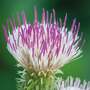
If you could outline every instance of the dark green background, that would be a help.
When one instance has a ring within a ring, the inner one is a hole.
[[[64,73],[64,78],[68,77],[67,76],[80,77],[82,81],[84,79],[88,81],[90,80],[90,24],[90,0],[0,0],[0,90],[16,90],[16,83],[15,79],[17,76],[16,72],[17,70],[16,66],[16,62],[14,58],[9,54],[6,48],[6,44],[4,38],[2,26],[2,24],[5,24],[8,18],[13,16],[15,19],[18,12],[19,13],[23,11],[25,11],[27,18],[29,22],[33,22],[34,18],[33,9],[35,5],[37,7],[39,20],[41,19],[41,16],[42,8],[44,8],[49,11],[49,13],[51,12],[53,8],[54,8],[56,12],[56,16],[59,18],[60,16],[63,20],[65,14],[67,13],[68,15],[68,19],[67,24],[68,22],[68,26],[70,29],[71,22],[74,17],[76,17],[78,22],[79,20],[81,24],[80,32],[83,32],[84,36],[85,42],[83,49],[83,57],[69,64],[64,66],[62,69]]]

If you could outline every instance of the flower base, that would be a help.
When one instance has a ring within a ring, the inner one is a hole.
[[[37,73],[32,71],[29,71],[29,72],[25,70],[21,71],[18,71],[18,73],[20,77],[17,78],[17,89],[20,90],[55,90],[55,85],[54,87],[55,80],[54,75],[49,75],[52,73],[48,72],[47,73],[41,72]]]

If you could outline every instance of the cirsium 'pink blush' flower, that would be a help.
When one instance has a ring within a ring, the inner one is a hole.
[[[55,17],[55,12],[53,9],[53,15],[51,12],[50,19],[49,18],[48,12],[45,12],[43,9],[42,17],[42,21],[40,22],[38,22],[36,9],[35,12],[35,20],[33,24],[29,23],[27,23],[25,15],[22,16],[23,22],[23,23],[21,26],[19,16],[18,19],[19,24],[20,25],[16,26],[15,21],[13,23],[10,19],[10,23],[12,27],[12,32],[11,34],[9,28],[8,28],[8,32],[7,34],[7,29],[5,26],[4,29],[4,33],[7,43],[7,47],[9,51],[14,57],[23,67],[27,69],[31,69],[37,72],[42,71],[46,71],[50,70],[52,71],[56,70],[61,67],[65,64],[69,63],[72,59],[74,59],[81,54],[81,51],[79,46],[78,46],[81,39],[80,38],[78,35],[80,24],[80,22],[77,26],[76,21],[74,18],[72,25],[71,24],[71,29],[68,31],[66,26],[67,14],[64,19],[64,23],[63,24],[60,18],[60,22],[57,21]]]

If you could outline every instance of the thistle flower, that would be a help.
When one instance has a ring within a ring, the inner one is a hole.
[[[61,79],[63,78],[59,79],[59,81],[57,81],[56,87],[57,85],[57,90],[90,90],[90,82],[86,82],[85,79],[82,83],[81,80],[78,78],[74,79],[73,77],[69,77],[65,80]]]
[[[58,72],[59,68],[60,68],[74,59],[76,59],[81,53],[82,52],[79,46],[79,43],[81,39],[78,35],[79,30],[80,26],[80,23],[76,24],[76,19],[73,20],[70,31],[69,29],[68,31],[66,25],[67,18],[67,14],[64,19],[64,23],[63,24],[60,18],[60,22],[56,20],[55,12],[53,9],[53,15],[51,12],[50,18],[47,11],[46,13],[44,9],[43,8],[42,19],[40,23],[38,20],[38,18],[36,8],[35,10],[35,19],[33,24],[27,22],[25,14],[22,15],[23,24],[21,24],[19,15],[18,18],[18,25],[17,27],[14,19],[14,21],[10,20],[10,24],[12,28],[12,32],[10,32],[10,29],[3,26],[4,30],[4,34],[6,39],[7,45],[8,50],[19,63],[20,66],[24,68],[24,71],[18,73],[21,74],[21,79],[19,80],[20,84],[23,82],[23,84],[19,86],[26,88],[28,86],[29,88],[31,88],[30,85],[26,84],[29,82],[34,82],[34,84],[33,86],[37,85],[37,82],[39,82],[38,78],[40,79],[41,85],[43,80],[44,85],[46,84],[44,82],[50,81],[50,83],[53,82],[54,78],[55,74]],[[44,79],[42,80],[41,76],[44,77],[46,78]],[[50,77],[48,81],[46,77]],[[26,75],[29,79],[26,80]],[[32,77],[36,78],[32,80]],[[35,80],[37,81],[35,85]],[[30,90],[34,90],[32,89],[30,89]],[[7,32],[8,29],[8,34]],[[33,81],[28,81],[31,80]],[[51,79],[52,77],[53,79]],[[21,90],[23,90],[22,88]],[[24,90],[26,90],[25,88]],[[43,90],[42,88],[41,90]],[[52,88],[51,90],[53,90]],[[7,26],[8,28],[8,25]],[[44,81],[45,80],[47,81]],[[35,90],[35,87],[34,89]]]

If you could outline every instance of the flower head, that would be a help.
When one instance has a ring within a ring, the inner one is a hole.
[[[74,59],[76,59],[81,53],[82,52],[79,46],[79,43],[81,39],[78,34],[80,26],[80,23],[76,24],[76,19],[73,20],[70,31],[66,26],[67,16],[67,14],[64,19],[64,23],[63,24],[60,18],[60,21],[56,20],[55,12],[53,9],[53,15],[51,12],[50,18],[47,11],[46,13],[44,9],[43,8],[42,19],[40,23],[38,20],[38,18],[36,8],[35,11],[35,19],[33,23],[33,24],[27,22],[25,14],[22,15],[23,24],[21,24],[20,20],[20,16],[16,17],[18,18],[18,23],[17,27],[14,18],[12,22],[11,18],[9,21],[10,25],[7,24],[7,27],[3,26],[4,30],[4,34],[6,39],[7,45],[8,50],[19,63],[20,66],[23,67],[24,70],[23,71],[21,70],[18,72],[20,76],[21,77],[17,79],[18,85],[18,89],[21,90],[55,90],[55,84],[54,84],[56,73],[58,72],[59,68],[60,68]],[[8,27],[11,26],[10,28]]]
[[[73,77],[69,77],[65,80],[62,79],[62,78],[58,81],[57,82],[56,86],[57,84],[57,90],[90,90],[90,82],[86,82],[84,79],[83,84],[79,78],[74,79]]]
[[[38,20],[37,12],[35,9],[35,19],[33,24],[27,22],[25,15],[23,14],[22,18],[23,22],[22,26],[20,23],[19,15],[18,18],[18,26],[16,26],[15,21],[13,23],[10,19],[10,23],[12,27],[12,33],[8,27],[8,35],[7,32],[7,28],[4,27],[4,32],[7,43],[7,47],[9,51],[16,59],[21,65],[23,67],[26,69],[35,71],[36,72],[45,71],[43,72],[51,71],[55,71],[59,68],[68,63],[72,60],[76,58],[76,57],[80,55],[81,51],[79,45],[80,40],[81,40],[79,36],[78,35],[80,24],[81,23],[76,24],[76,19],[73,20],[70,31],[66,26],[67,14],[64,19],[64,23],[63,24],[60,18],[60,22],[57,21],[55,16],[55,12],[53,9],[53,15],[51,12],[50,19],[47,11],[46,13],[44,9],[43,10],[42,16],[42,20],[40,23]]]

